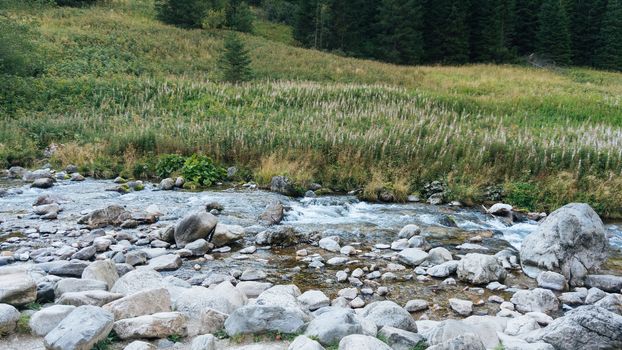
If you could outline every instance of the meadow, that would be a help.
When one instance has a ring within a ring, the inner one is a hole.
[[[546,70],[517,65],[418,66],[406,67],[350,58],[296,47],[291,39],[291,28],[257,20],[254,34],[242,35],[252,56],[255,81],[238,85],[222,83],[216,63],[226,30],[184,30],[155,21],[151,0],[112,0],[94,7],[80,8],[10,4],[0,8],[1,15],[28,28],[33,47],[32,57],[40,57],[41,72],[35,77],[0,76],[0,166],[40,164],[44,149],[52,143],[60,145],[51,160],[56,167],[76,163],[85,174],[101,177],[122,176],[152,179],[159,155],[203,153],[225,166],[236,165],[244,179],[266,184],[273,175],[286,174],[302,185],[317,182],[340,192],[361,188],[370,200],[381,188],[393,191],[398,199],[420,191],[426,182],[441,179],[448,187],[449,197],[472,205],[486,200],[489,191],[502,190],[508,202],[530,210],[550,210],[571,201],[587,201],[606,217],[622,217],[622,74],[578,68]]]

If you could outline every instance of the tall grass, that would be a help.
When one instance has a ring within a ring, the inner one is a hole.
[[[364,188],[372,195],[384,186],[393,189],[401,199],[427,181],[444,179],[456,198],[477,202],[488,185],[503,184],[514,199],[529,195],[528,209],[548,209],[572,200],[586,200],[607,216],[622,215],[622,82],[622,74],[573,68],[561,73],[516,66],[477,65],[458,67],[404,67],[342,57],[284,45],[283,28],[262,30],[261,36],[243,36],[254,57],[253,69],[259,80],[242,86],[217,82],[216,62],[225,32],[216,30],[182,30],[154,21],[151,0],[118,0],[87,8],[5,8],[1,11],[40,34],[33,43],[45,54],[45,72],[37,78],[0,77],[0,163],[30,165],[51,142],[63,144],[54,160],[59,164],[77,163],[90,174],[102,176],[123,172],[130,176],[150,176],[157,155],[168,153],[205,153],[219,162],[251,168],[260,182],[267,182],[272,175],[287,174],[304,183],[319,182],[340,190]],[[529,187],[512,186],[525,182]]]

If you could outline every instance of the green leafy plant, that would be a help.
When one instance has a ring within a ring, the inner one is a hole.
[[[530,183],[524,182],[518,182],[514,183],[507,184],[505,189],[506,195],[506,200],[511,204],[520,208],[531,210],[535,210],[536,204],[537,202],[538,190],[535,185]]]
[[[159,157],[158,163],[156,165],[156,175],[160,178],[164,178],[169,177],[173,173],[181,170],[184,165],[186,158],[183,156],[175,154],[167,154]]]
[[[183,337],[180,335],[178,334],[168,335],[167,339],[175,343],[176,343],[180,342]]]
[[[192,182],[201,186],[209,187],[219,180],[223,179],[226,175],[226,170],[223,168],[216,165],[211,159],[206,156],[194,154],[192,156],[186,159],[181,170],[182,175],[187,181]]]

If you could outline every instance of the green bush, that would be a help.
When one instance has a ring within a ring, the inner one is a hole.
[[[209,10],[217,9],[221,9],[225,6],[222,0],[156,0],[155,5],[158,19],[162,20],[164,22],[182,27],[193,28],[200,28]]]
[[[534,184],[525,182],[508,183],[505,188],[506,196],[506,200],[511,204],[520,208],[531,210],[535,210],[538,199],[538,190]]]
[[[225,169],[214,164],[214,162],[208,157],[195,154],[185,160],[184,164],[181,170],[182,176],[188,181],[196,184],[200,186],[209,187],[217,181],[224,179],[226,175],[226,171]]]
[[[165,178],[169,177],[172,173],[176,172],[182,169],[186,160],[187,159],[183,156],[175,154],[169,154],[160,156],[158,162],[156,166],[156,175],[160,178]]]
[[[253,28],[253,17],[249,7],[247,3],[242,0],[228,0],[228,1],[225,7],[225,22],[227,27],[233,30],[243,32],[252,32]]]

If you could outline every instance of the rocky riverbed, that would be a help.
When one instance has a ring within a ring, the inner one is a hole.
[[[549,215],[521,214],[500,203],[489,211],[449,205],[365,203],[351,196],[314,196],[296,199],[248,186],[232,187],[200,192],[175,190],[174,180],[165,186],[84,179],[76,174],[66,176],[42,171],[19,174],[22,179],[0,179],[0,280],[0,348],[90,349],[94,346],[133,350],[159,348],[223,349],[254,346],[258,349],[416,349],[493,349],[502,344],[507,349],[622,349],[622,258],[622,231],[616,223],[604,224],[588,205],[570,204]]]

